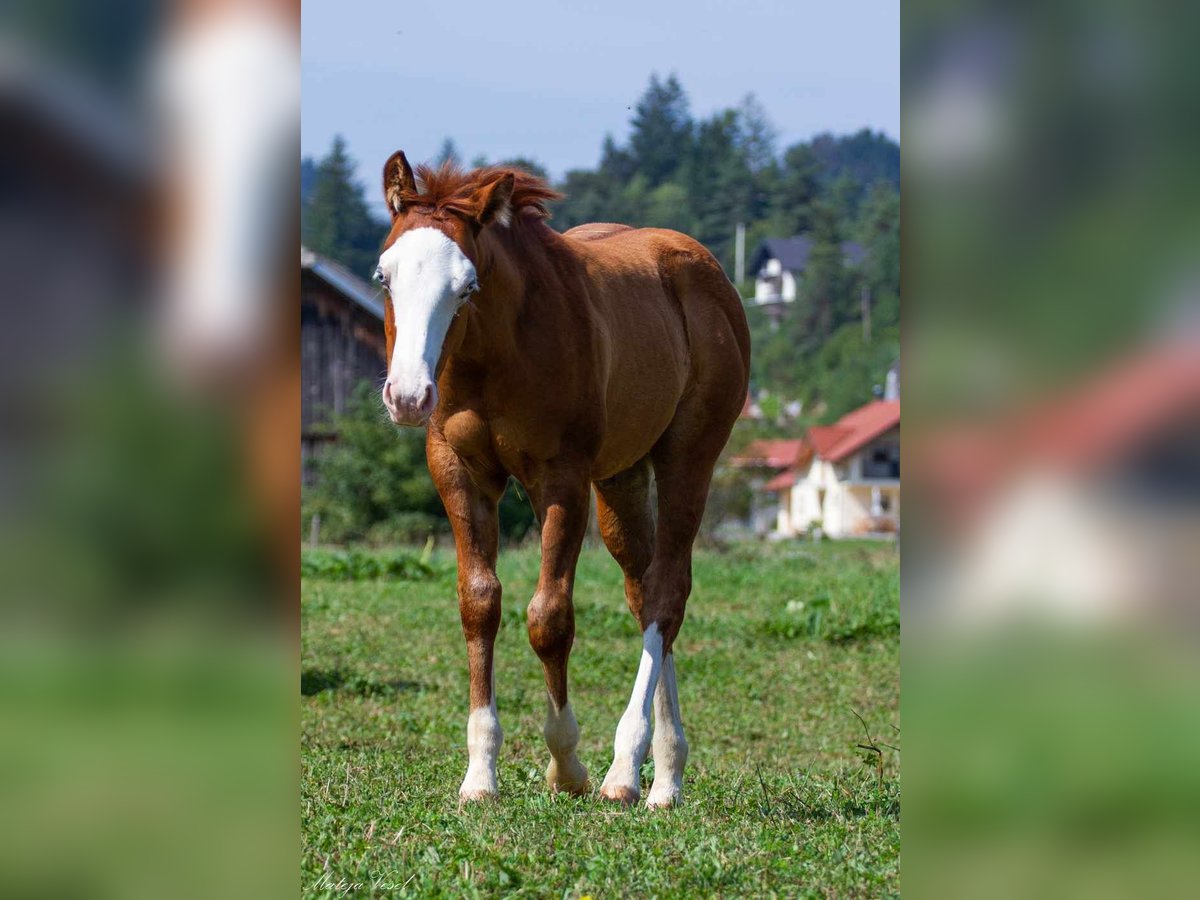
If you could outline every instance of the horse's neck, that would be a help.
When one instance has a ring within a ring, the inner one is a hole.
[[[509,348],[516,348],[518,321],[525,305],[526,281],[509,252],[498,241],[492,240],[484,250],[486,263],[481,259],[480,281],[483,288],[471,301],[464,313],[468,317],[463,338],[451,356],[458,361],[469,363],[472,370],[506,365]]]
[[[545,248],[532,235],[516,236],[491,236],[484,248],[480,281],[484,288],[475,300],[464,339],[455,355],[476,371],[491,372],[502,379],[514,364],[528,363],[530,353],[549,364],[563,355],[572,356],[579,350],[572,345],[585,338],[582,332],[565,327],[565,321],[572,316],[564,307],[573,299],[552,287],[557,276],[552,270],[554,265]]]

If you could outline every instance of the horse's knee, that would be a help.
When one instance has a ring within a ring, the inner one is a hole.
[[[498,630],[501,616],[501,583],[493,571],[479,570],[468,574],[460,580],[458,589],[460,610],[464,634],[468,640],[479,638],[494,638]]]
[[[536,592],[527,609],[527,625],[530,643],[536,653],[543,661],[564,658],[569,653],[574,637],[574,615],[569,592],[558,590],[548,590]]]

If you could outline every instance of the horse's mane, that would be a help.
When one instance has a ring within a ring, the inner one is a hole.
[[[403,192],[399,200],[406,205],[470,214],[467,203],[472,194],[481,188],[508,174],[514,176],[514,188],[509,202],[514,213],[525,213],[541,219],[549,218],[548,202],[562,198],[562,194],[551,188],[544,179],[514,166],[491,166],[467,170],[449,159],[437,167],[422,163],[416,168],[417,190]]]

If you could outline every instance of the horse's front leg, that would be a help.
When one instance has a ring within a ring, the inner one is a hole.
[[[580,732],[568,698],[567,665],[574,637],[573,585],[576,565],[587,526],[591,484],[584,473],[564,471],[547,477],[532,498],[542,525],[542,558],[538,586],[526,612],[530,643],[543,664],[547,693],[547,714],[543,733],[552,758],[545,773],[551,790],[581,795],[589,790],[588,771],[575,755]]]
[[[480,487],[469,474],[455,453],[431,428],[426,447],[430,470],[447,511],[455,537],[458,567],[457,587],[463,633],[466,641],[470,684],[470,710],[467,729],[469,762],[467,772],[459,791],[461,802],[494,799],[498,795],[496,765],[503,737],[496,708],[493,668],[494,645],[501,614],[501,585],[495,571],[498,543],[498,501],[505,483],[498,476],[495,483]]]

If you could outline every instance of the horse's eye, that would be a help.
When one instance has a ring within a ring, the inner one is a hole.
[[[381,266],[377,266],[377,267],[374,273],[373,278],[377,283],[383,284],[385,279],[384,278],[384,274]]]
[[[478,291],[479,289],[479,285],[477,280],[472,280],[459,294],[460,299],[466,299],[469,295]]]

